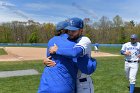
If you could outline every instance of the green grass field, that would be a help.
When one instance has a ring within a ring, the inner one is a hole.
[[[104,52],[106,52],[114,54],[120,54],[121,47],[105,47],[101,46],[100,48],[99,46],[99,51]],[[93,50],[94,52],[94,49]]]
[[[129,83],[126,79],[125,77],[124,70],[124,60],[123,56],[115,57],[98,57],[97,60],[97,67],[96,71],[92,74],[92,78],[94,81],[94,85],[95,93],[129,93],[129,88],[128,90]],[[40,80],[41,73],[40,75],[24,76],[12,77],[4,78],[0,78],[0,93],[36,93],[37,91]],[[0,71],[18,70],[27,69],[35,69],[42,73],[44,66],[43,67],[42,61],[27,61],[23,62],[19,61],[21,62],[0,62]],[[140,71],[138,71],[137,81],[136,85],[137,89],[135,93],[140,93]],[[116,50],[111,50],[114,51]],[[107,49],[106,50],[107,52]]]
[[[25,76],[12,77],[4,78],[0,78],[0,93],[36,93],[39,83],[41,74],[37,75]],[[29,69],[37,69],[35,70],[39,71],[39,73],[42,73],[44,65],[43,66],[42,61],[21,61],[19,62],[0,62],[0,71],[18,70]]]
[[[128,89],[129,83],[125,76],[124,69],[124,61],[122,56],[118,57],[114,57],[104,58],[98,58],[97,60],[98,62],[98,66],[96,72],[92,74],[92,77],[94,81],[95,87],[95,93],[129,93]],[[140,93],[140,71],[139,69],[138,73],[136,85],[136,89],[135,93]]]
[[[7,54],[5,50],[1,48],[0,49],[0,55],[6,55]]]

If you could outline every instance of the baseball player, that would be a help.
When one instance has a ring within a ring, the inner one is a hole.
[[[94,47],[95,53],[99,52],[99,48],[98,50],[99,47],[99,44],[97,43],[95,43]]]
[[[139,63],[140,53],[140,43],[138,42],[137,41],[138,36],[136,34],[132,34],[130,38],[131,42],[128,42],[123,45],[121,50],[121,54],[125,56],[125,70],[126,76],[130,83],[130,93],[134,93],[135,84],[136,80],[137,73],[139,65],[138,61]]]
[[[84,61],[81,57],[86,55],[88,58],[91,58],[91,42],[89,38],[84,36],[82,36],[83,28],[83,21],[81,19],[77,18],[73,18],[69,19],[69,26],[65,28],[69,30],[68,32],[69,36],[68,40],[69,39],[72,40],[76,40],[77,42],[77,43],[73,48],[62,49],[58,47],[55,44],[54,48],[52,48],[50,49],[50,53],[54,53],[65,56],[70,57],[74,58],[73,59],[73,61],[77,62],[78,65],[81,65],[79,64],[83,62],[81,61]],[[91,75],[87,75],[87,72],[86,74],[82,73],[81,73],[82,69],[80,69],[81,71],[78,71],[77,87],[77,93],[94,93],[93,84],[92,80],[90,76]],[[92,73],[88,73],[90,74]]]

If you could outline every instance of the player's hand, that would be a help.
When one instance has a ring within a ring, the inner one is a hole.
[[[126,51],[125,54],[126,55],[128,56],[132,54],[131,53],[130,51]]]
[[[58,49],[58,47],[55,43],[54,46],[50,47],[49,51],[51,55],[52,54],[55,54]]]
[[[55,62],[51,60],[51,56],[48,57],[43,60],[43,64],[49,66],[55,66],[57,64]]]

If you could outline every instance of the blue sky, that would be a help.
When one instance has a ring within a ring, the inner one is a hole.
[[[140,0],[0,0],[0,22],[4,22],[16,20],[21,21],[26,21],[30,19],[42,23],[46,22],[45,23],[49,22],[56,23],[60,21],[62,21],[68,18],[75,17],[86,18],[90,18],[94,21],[98,21],[102,16],[107,16],[110,20],[117,15],[121,16],[124,21],[128,21],[133,20],[138,23],[140,22],[140,11],[139,13],[140,7]]]

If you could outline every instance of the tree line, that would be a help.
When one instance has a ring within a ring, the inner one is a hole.
[[[123,21],[121,17],[118,15],[116,15],[111,21],[107,16],[102,16],[97,22],[93,22],[90,18],[85,18],[84,21],[85,26],[84,28],[84,32],[83,34],[90,38],[92,42],[92,43],[96,43],[109,44],[121,44],[126,42],[129,41],[130,37],[130,35],[134,33],[139,35],[138,36],[140,37],[140,24],[136,24],[133,20],[129,21]],[[35,22],[32,20],[28,20],[27,22],[13,21],[14,22],[1,23],[0,26],[0,43],[47,43],[49,39],[53,37],[55,34],[55,24],[51,23],[44,23],[40,24],[39,22]]]

